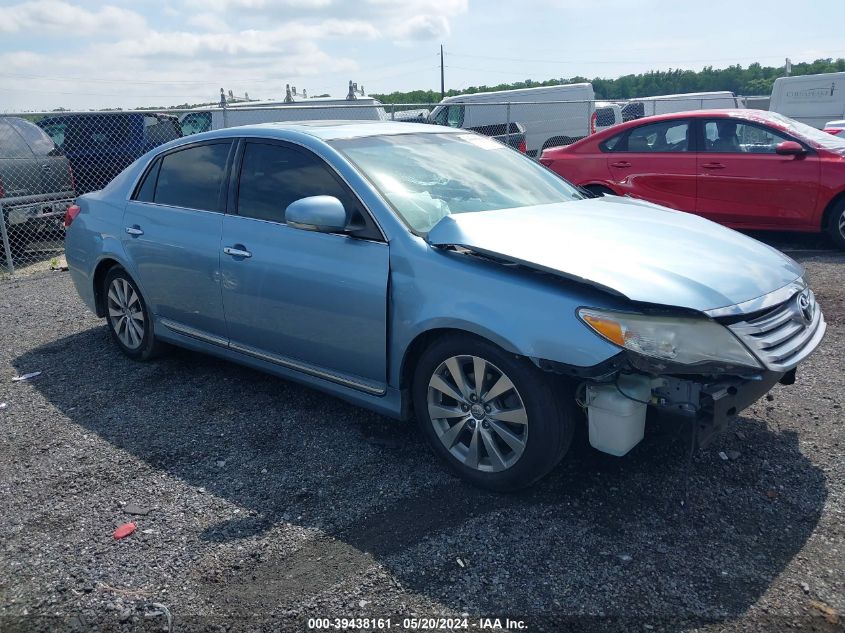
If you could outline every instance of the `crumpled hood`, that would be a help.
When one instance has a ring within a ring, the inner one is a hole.
[[[738,304],[761,296],[783,287],[803,275],[803,270],[795,261],[763,243],[699,217],[630,198],[604,197],[556,204],[450,215],[437,222],[426,238],[434,246],[457,246],[600,287],[635,301],[682,307],[702,311]]]

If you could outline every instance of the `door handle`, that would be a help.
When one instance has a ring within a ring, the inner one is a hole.
[[[705,169],[724,169],[724,165],[720,163],[716,162],[711,162],[713,163],[705,163],[700,166]]]
[[[144,234],[144,231],[137,225],[125,228],[125,232],[129,235],[136,237]]]
[[[631,166],[630,162],[624,161],[619,161],[617,162],[611,163],[612,168],[613,167],[622,168],[626,168]]]
[[[228,255],[235,257],[248,258],[252,256],[252,253],[244,248],[242,245],[237,245],[234,247],[224,247],[223,252]]]

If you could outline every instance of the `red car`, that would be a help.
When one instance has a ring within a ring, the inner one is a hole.
[[[567,146],[548,149],[542,153],[541,162],[571,182],[595,193],[627,195],[696,214],[737,229],[780,230],[813,232],[826,231],[840,247],[845,248],[845,140],[772,112],[736,109],[682,112],[639,119],[617,125]]]

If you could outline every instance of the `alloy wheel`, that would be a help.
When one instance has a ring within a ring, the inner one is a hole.
[[[129,282],[125,278],[117,277],[110,284],[107,295],[108,313],[110,324],[120,341],[131,350],[137,350],[141,345],[144,337],[145,321],[143,308],[138,294]]]
[[[512,467],[522,455],[526,446],[528,431],[528,415],[521,397],[511,379],[495,365],[478,356],[461,355],[448,358],[439,365],[429,380],[427,398],[428,413],[437,436],[454,458],[469,468],[485,472],[499,472]]]

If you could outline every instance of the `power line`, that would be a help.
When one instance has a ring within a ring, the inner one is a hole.
[[[591,60],[575,59],[561,60],[502,57],[460,53],[449,53],[453,56],[474,58],[498,61],[504,61],[557,64],[618,64],[641,63],[646,64],[650,63],[657,64],[680,63],[699,63],[735,61],[746,56],[735,56],[727,58],[685,59],[661,60],[633,60],[629,59],[621,60]],[[753,56],[757,59],[782,59],[782,56]],[[845,53],[845,51],[830,51],[831,56]]]

